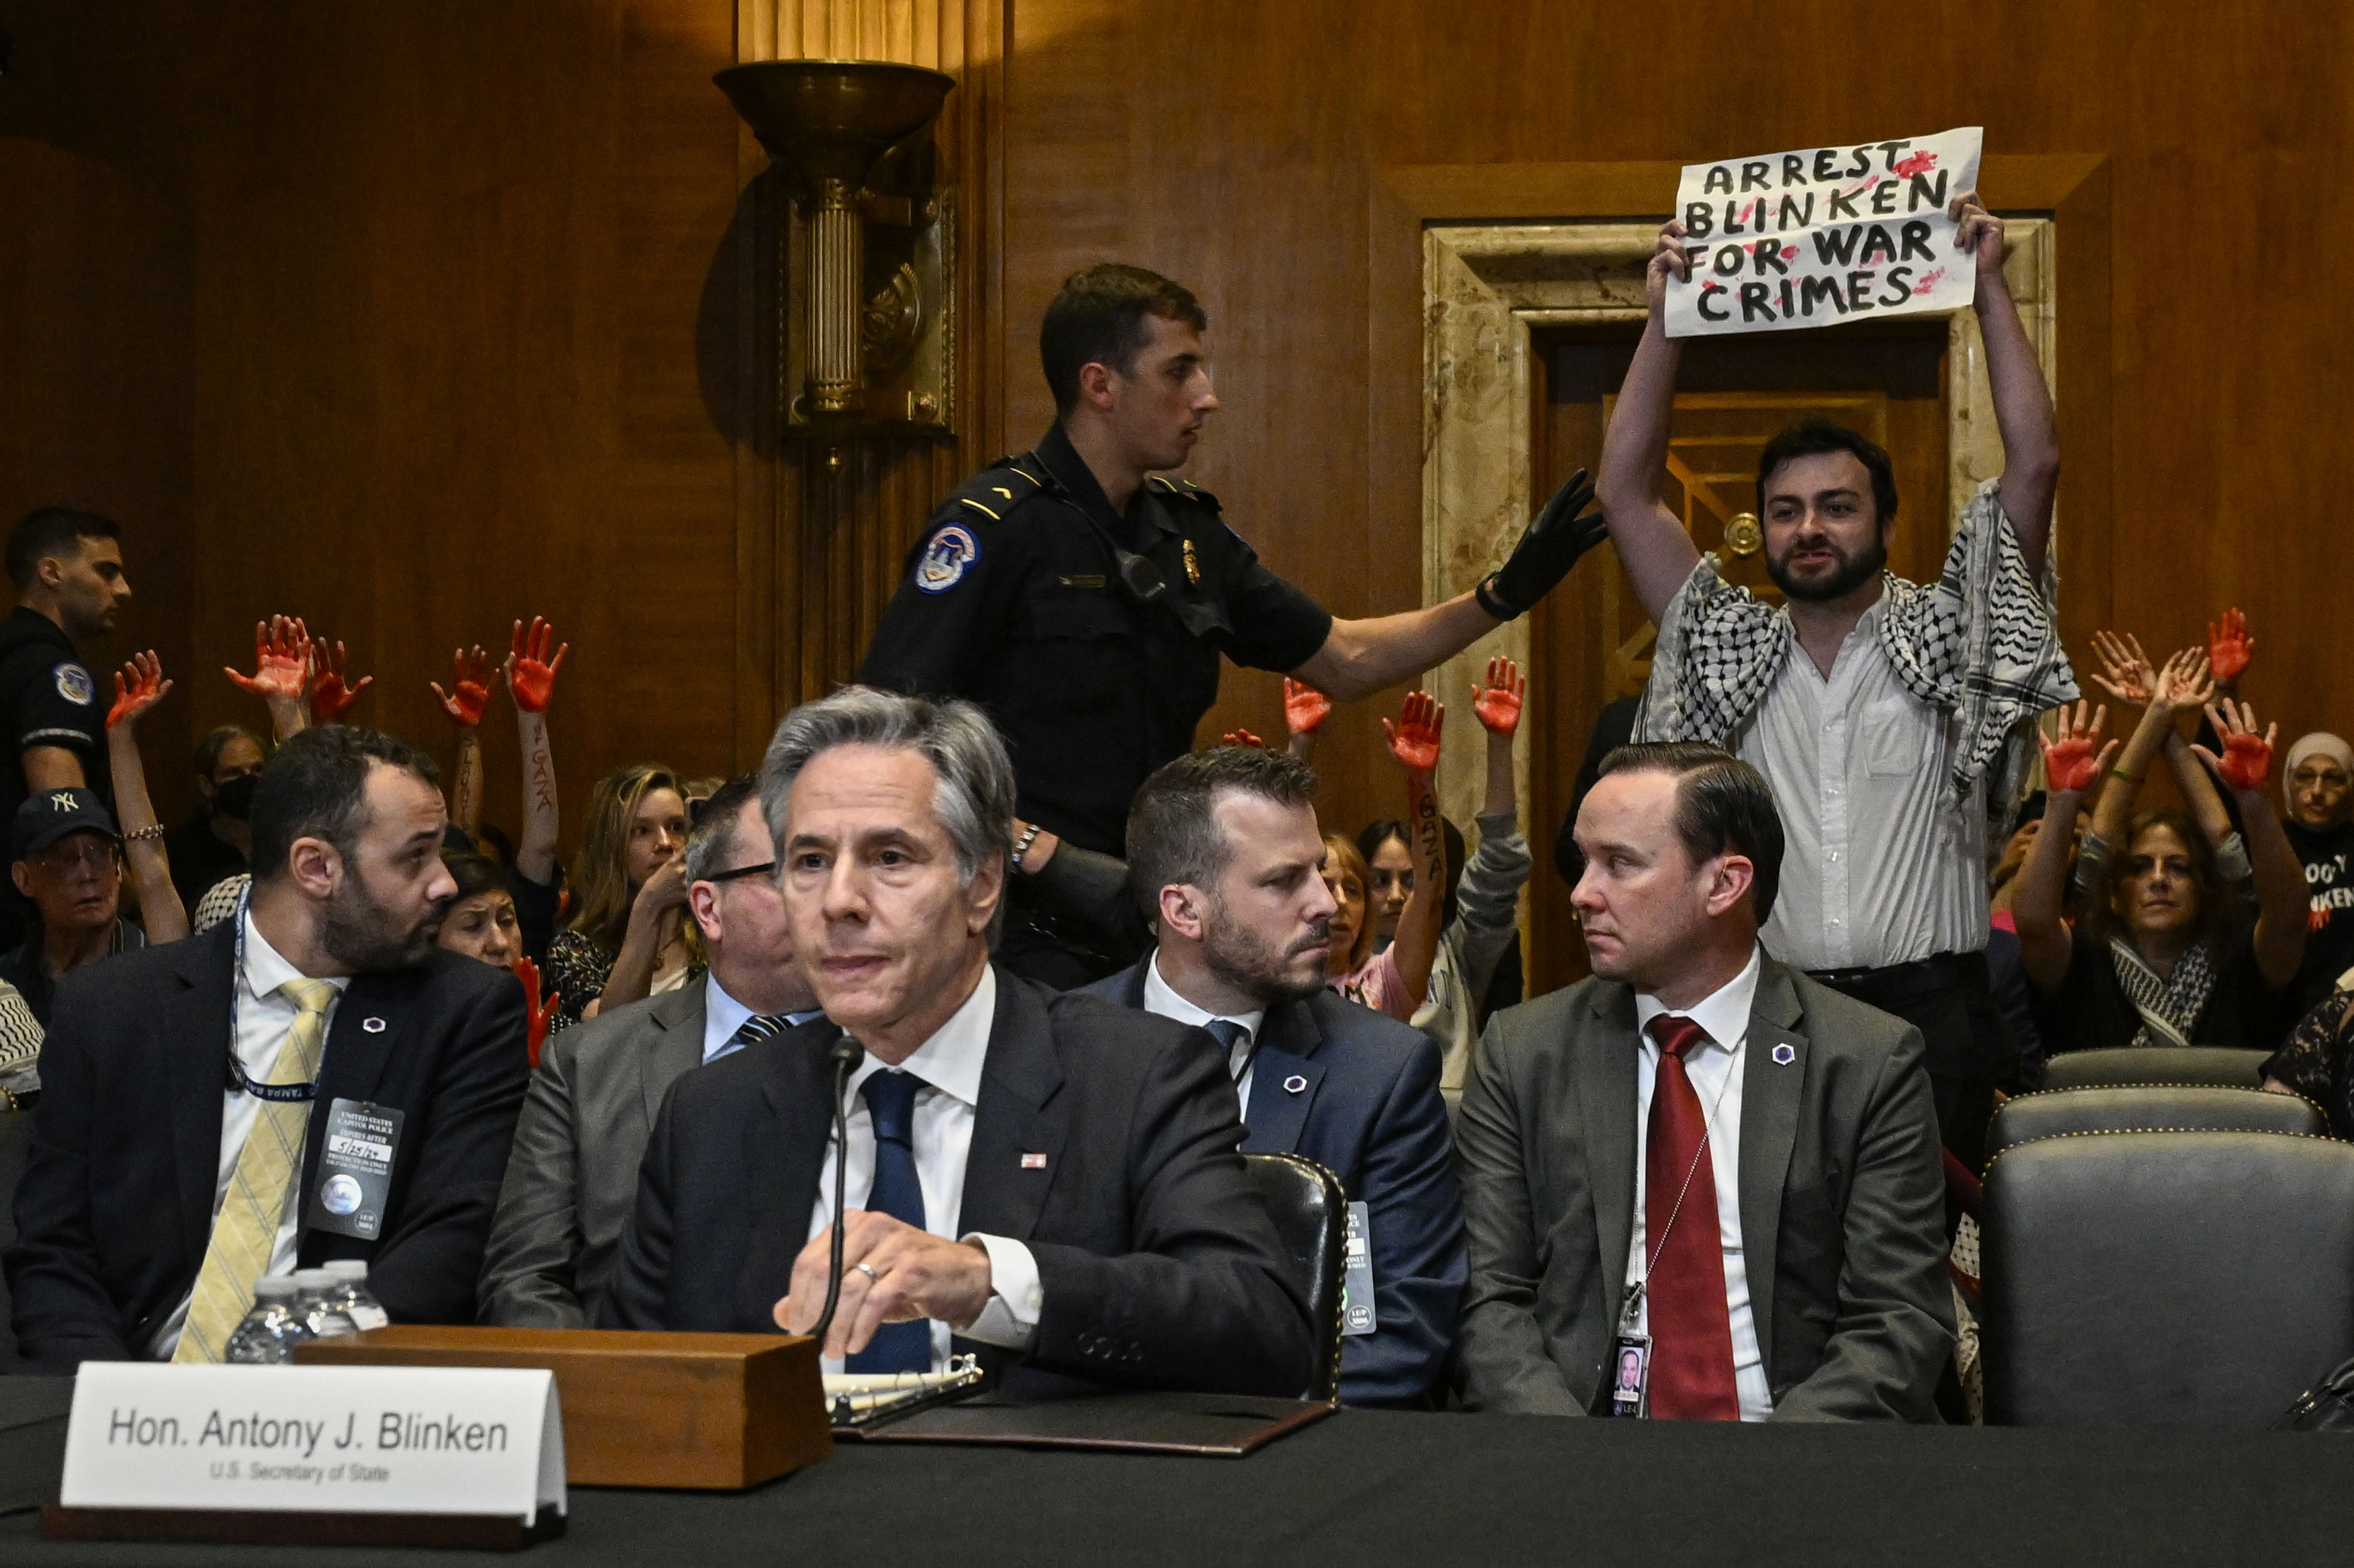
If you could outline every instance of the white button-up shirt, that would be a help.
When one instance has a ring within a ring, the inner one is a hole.
[[[1776,903],[1760,938],[1777,959],[1808,970],[1887,966],[1985,947],[1988,927],[1982,781],[1959,799],[1951,786],[1957,723],[1952,713],[1917,698],[1902,683],[1881,644],[1878,628],[1888,605],[1884,596],[1869,609],[1843,641],[1827,678],[1796,641],[1754,716],[1734,736],[1732,749],[1767,779],[1780,810],[1787,840]]]
[[[1740,1213],[1739,1160],[1745,1038],[1761,970],[1762,952],[1754,948],[1747,964],[1734,980],[1690,1010],[1670,1010],[1655,997],[1638,992],[1636,999],[1640,1044],[1638,1085],[1634,1207],[1628,1278],[1631,1281],[1647,1277],[1647,1188],[1648,1121],[1662,1049],[1647,1033],[1650,1020],[1663,1015],[1689,1017],[1707,1033],[1708,1043],[1689,1048],[1684,1056],[1686,1072],[1708,1121],[1707,1147],[1714,1176],[1716,1212],[1730,1322],[1736,1389],[1742,1421],[1763,1421],[1772,1414],[1772,1398],[1752,1312]],[[1673,1223],[1682,1226],[1705,1216],[1686,1193],[1686,1207]],[[1648,1290],[1638,1314],[1642,1330],[1648,1332]]]
[[[232,980],[237,989],[235,1051],[246,1076],[253,1082],[265,1084],[301,1011],[292,999],[278,991],[281,984],[307,978],[268,942],[248,911],[241,913],[244,959],[241,973]],[[225,1091],[213,1212],[216,1221],[262,1102],[239,1088]],[[294,1267],[301,1211],[302,1173],[298,1169],[290,1189],[265,1275],[283,1275]],[[175,1351],[194,1291],[172,1313],[149,1346],[151,1356],[168,1361]],[[347,976],[326,979],[336,993],[322,1027],[329,1032],[351,980]],[[323,1036],[320,1063],[323,1069],[325,1042]]]
[[[958,1223],[978,1100],[994,1015],[997,984],[992,967],[985,967],[971,996],[898,1068],[919,1079],[913,1114],[913,1143],[926,1213],[925,1230],[942,1238],[979,1244],[991,1258],[992,1296],[974,1325],[959,1331],[938,1319],[930,1323],[934,1371],[946,1367],[953,1331],[973,1340],[1009,1349],[1024,1349],[1034,1332],[1043,1305],[1043,1289],[1033,1254],[1019,1241],[979,1234],[959,1234]],[[869,1053],[848,1078],[846,1207],[864,1208],[872,1190],[875,1148],[872,1118],[859,1091],[865,1079],[889,1065]],[[808,1234],[813,1241],[832,1223],[834,1147],[830,1131]],[[829,1358],[822,1364],[827,1373],[843,1372],[843,1362]]]
[[[1243,1111],[1247,1112],[1257,1041],[1266,1012],[1262,1010],[1241,1013],[1214,1014],[1201,1008],[1172,989],[1160,972],[1157,947],[1146,970],[1142,999],[1144,1011],[1197,1027],[1220,1020],[1237,1025],[1243,1032],[1235,1040],[1230,1051],[1229,1075],[1234,1080]]]

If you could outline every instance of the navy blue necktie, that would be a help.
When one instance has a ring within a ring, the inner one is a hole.
[[[1216,1040],[1221,1047],[1231,1076],[1238,1087],[1243,1075],[1247,1069],[1253,1053],[1246,1055],[1242,1067],[1236,1070],[1233,1058],[1235,1044],[1249,1033],[1245,1025],[1230,1020],[1213,1018],[1201,1026]]]
[[[886,1069],[869,1075],[860,1088],[870,1115],[875,1139],[875,1169],[866,1210],[887,1214],[918,1230],[926,1229],[926,1210],[913,1145],[913,1109],[920,1080],[905,1072]],[[930,1324],[927,1319],[881,1325],[864,1350],[847,1357],[845,1371],[859,1373],[921,1372],[930,1371],[932,1357]]]

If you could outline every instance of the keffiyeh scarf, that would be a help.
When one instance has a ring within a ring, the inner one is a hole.
[[[1937,583],[1926,587],[1884,574],[1886,608],[1879,622],[1879,642],[1901,681],[1918,699],[1952,712],[1960,723],[1951,784],[1959,797],[1994,770],[1989,808],[2006,814],[2033,758],[2033,747],[2012,744],[2040,714],[2080,695],[2054,623],[2052,600],[2057,577],[2048,566],[2043,585],[2031,580],[2012,524],[2001,507],[1997,480],[1988,480],[1967,504]],[[1797,642],[1787,611],[1724,581],[1714,554],[1704,556],[1662,616],[1636,736],[1638,740],[1692,740],[1723,747],[1756,711]]]
[[[2190,1035],[2211,994],[2218,975],[2210,944],[2202,939],[2181,956],[2168,975],[2161,979],[2123,938],[2111,938],[2108,946],[2117,981],[2144,1021],[2129,1044],[2134,1047],[2166,1046],[2187,1047],[2194,1043]]]

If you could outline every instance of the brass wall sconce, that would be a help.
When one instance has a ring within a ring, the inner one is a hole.
[[[854,428],[908,427],[947,432],[953,421],[955,338],[954,192],[934,184],[929,131],[955,79],[927,68],[879,61],[794,59],[746,63],[718,72],[714,79],[795,188],[787,249],[790,260],[779,366],[787,430],[831,439]]]

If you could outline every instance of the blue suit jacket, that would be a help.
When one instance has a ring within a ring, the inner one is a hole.
[[[1439,1090],[1441,1052],[1428,1035],[1325,990],[1306,1001],[1271,1010],[1262,1024],[1242,1148],[1245,1152],[1289,1152],[1315,1160],[1337,1175],[1351,1200],[1367,1203],[1376,1301],[1376,1330],[1342,1340],[1341,1400],[1356,1406],[1419,1404],[1437,1381],[1453,1347],[1468,1270],[1465,1225],[1448,1118]],[[1149,954],[1140,963],[1084,989],[1086,993],[1140,1010]]]

